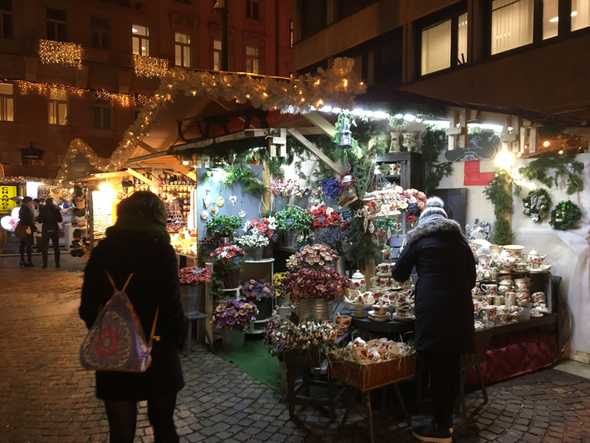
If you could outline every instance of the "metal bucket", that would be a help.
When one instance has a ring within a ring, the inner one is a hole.
[[[332,313],[332,303],[324,299],[303,299],[295,304],[295,311],[300,321],[313,320],[318,321],[329,320]]]

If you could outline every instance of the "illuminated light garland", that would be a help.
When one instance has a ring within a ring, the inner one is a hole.
[[[109,160],[97,156],[88,145],[78,139],[73,140],[69,150],[75,150],[74,154],[69,153],[57,178],[62,181],[67,175],[67,165],[79,154],[85,154],[93,166],[101,171],[116,171],[125,168],[128,160],[136,147],[149,132],[154,120],[165,105],[173,101],[175,97],[182,95],[198,97],[208,97],[229,102],[237,100],[242,103],[249,102],[256,108],[275,111],[303,113],[317,110],[313,105],[326,103],[346,109],[352,106],[354,97],[365,92],[367,88],[358,78],[354,71],[354,60],[337,58],[330,69],[326,70],[319,68],[316,75],[307,74],[299,77],[274,77],[241,73],[219,72],[197,72],[176,68],[168,70],[159,87],[152,97],[148,97],[136,120],[128,129]]]
[[[68,179],[70,166],[77,157],[81,155],[87,159],[91,166],[98,170],[103,171],[107,169],[109,163],[109,159],[98,156],[88,144],[79,138],[75,138],[70,143],[65,157],[62,163],[62,166],[58,172],[56,180],[58,183],[62,183]]]
[[[152,78],[158,78],[165,77],[169,71],[169,61],[166,59],[162,59],[154,57],[135,55],[133,57],[135,74],[139,77]]]
[[[82,67],[82,49],[81,45],[69,42],[63,42],[41,39],[39,41],[38,54],[40,59],[43,64],[61,64],[79,69]]]

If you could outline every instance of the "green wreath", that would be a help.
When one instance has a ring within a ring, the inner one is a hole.
[[[551,213],[551,218],[550,223],[553,228],[559,230],[569,230],[577,227],[582,217],[582,211],[578,206],[569,200],[559,203]]]
[[[523,200],[523,207],[524,205],[523,213],[530,218],[536,223],[541,223],[549,217],[552,203],[550,195],[547,190],[542,188],[540,189],[531,191]]]

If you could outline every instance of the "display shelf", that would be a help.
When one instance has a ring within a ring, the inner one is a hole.
[[[236,292],[240,290],[241,290],[241,286],[240,286],[233,288],[221,289],[222,292]]]
[[[274,263],[275,259],[273,258],[267,258],[258,260],[252,259],[244,259],[243,262],[249,264],[263,264]]]

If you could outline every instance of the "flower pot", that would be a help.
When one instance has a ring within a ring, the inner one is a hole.
[[[286,231],[284,234],[284,243],[285,247],[290,248],[296,249],[297,247],[297,241],[298,233],[295,231]]]
[[[271,317],[273,305],[271,297],[263,297],[258,300],[255,303],[259,311],[257,318],[258,320],[262,320]]]
[[[339,274],[343,276],[346,276],[345,261],[343,257],[338,257],[337,263],[336,265],[336,269]]]
[[[263,251],[263,258],[274,258],[274,249],[272,244],[270,244],[264,248]]]
[[[248,257],[253,260],[261,260],[263,256],[264,248],[262,247],[258,247],[256,248],[249,248],[248,251]]]
[[[302,299],[295,304],[295,311],[300,321],[313,320],[318,321],[329,320],[331,315],[331,303],[324,299]]]
[[[203,312],[203,307],[201,306],[203,290],[203,284],[196,285],[180,285],[180,293],[181,301],[185,315],[189,315],[192,313]]]
[[[221,273],[221,278],[223,285],[225,289],[229,289],[238,288],[240,285],[240,270],[239,266],[234,268],[224,268]]]
[[[223,342],[223,348],[226,350],[235,350],[239,349],[243,347],[245,342],[245,332],[241,330],[233,329],[221,329],[221,335]]]

